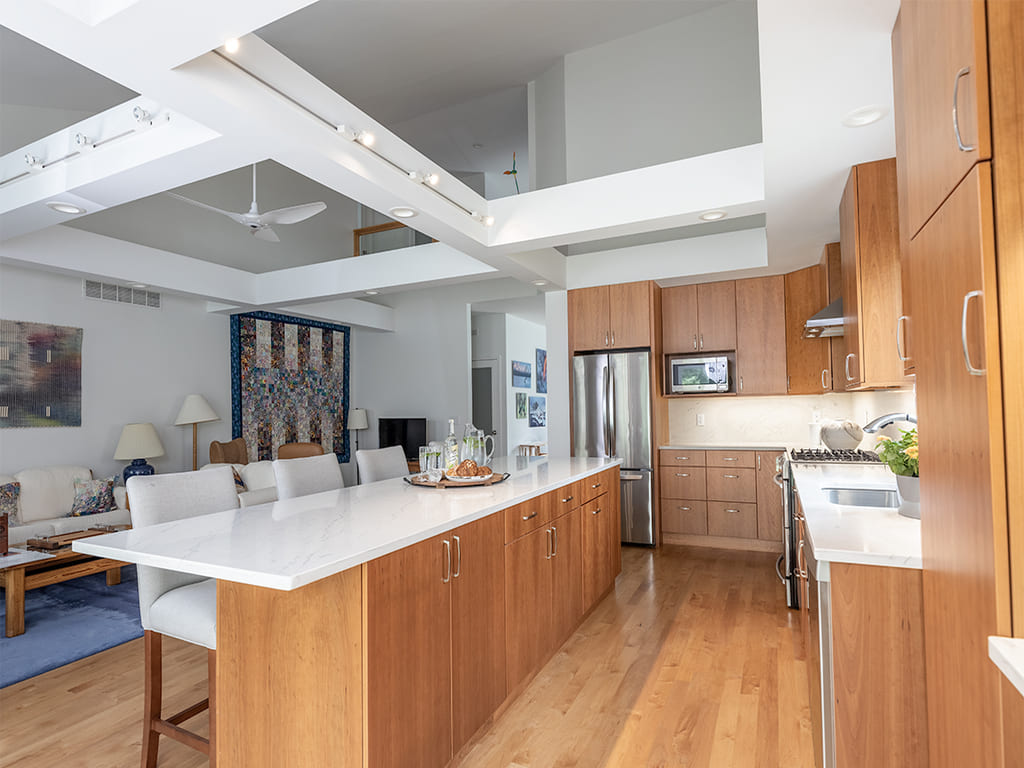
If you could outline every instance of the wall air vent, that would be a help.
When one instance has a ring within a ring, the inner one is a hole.
[[[106,283],[87,279],[83,281],[84,291],[84,296],[88,298],[159,309],[161,305],[161,293],[145,289]]]

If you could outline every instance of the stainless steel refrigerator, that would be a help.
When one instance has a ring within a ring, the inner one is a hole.
[[[581,354],[573,358],[573,437],[574,455],[578,457],[617,457],[623,460],[620,470],[621,486],[621,519],[622,541],[626,543],[654,545],[652,446],[649,351]]]

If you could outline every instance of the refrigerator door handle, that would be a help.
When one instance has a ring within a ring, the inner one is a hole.
[[[609,376],[608,381],[608,394],[607,394],[609,409],[609,424],[611,440],[608,445],[608,457],[615,457],[617,450],[617,429],[615,413],[616,406],[614,397],[615,395],[614,376]]]
[[[610,369],[606,364],[603,369],[604,416],[603,433],[605,448],[605,456],[609,457],[613,454],[610,445],[610,431],[609,427],[610,423],[610,411],[611,407],[609,395],[610,391]]]

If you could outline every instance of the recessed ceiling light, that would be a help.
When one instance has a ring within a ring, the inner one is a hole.
[[[418,211],[410,207],[404,206],[397,206],[389,209],[389,214],[394,217],[399,218],[410,218],[417,215]]]
[[[548,281],[542,279],[537,280],[532,281],[533,286],[534,285],[540,287],[544,286],[548,284]]]
[[[869,105],[850,111],[842,120],[842,125],[849,127],[862,127],[876,122],[882,119],[888,112],[888,108],[881,105]]]
[[[133,283],[132,282],[131,287],[137,289],[144,289],[148,287],[148,285],[143,283]]]
[[[370,296],[374,296],[379,294],[379,290],[367,290],[366,289],[365,294]]]
[[[45,203],[48,207],[57,212],[70,215],[74,215],[86,213],[85,209],[71,203],[55,201]]]
[[[473,149],[478,150],[484,148],[484,145],[481,143],[473,143],[472,146]]]
[[[238,38],[229,38],[224,42],[224,46],[225,50],[229,53],[236,53],[239,49],[240,44]]]
[[[714,210],[712,211],[708,211],[698,216],[698,218],[703,221],[715,221],[727,217],[727,212],[719,210]]]

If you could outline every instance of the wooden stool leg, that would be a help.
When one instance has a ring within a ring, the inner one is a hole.
[[[142,768],[155,768],[157,763],[159,740],[159,734],[154,728],[154,723],[161,718],[162,692],[162,635],[153,631],[145,630],[145,688],[142,754]]]
[[[216,768],[216,651],[212,649],[208,651],[208,667],[209,735],[209,762],[210,768]]]

